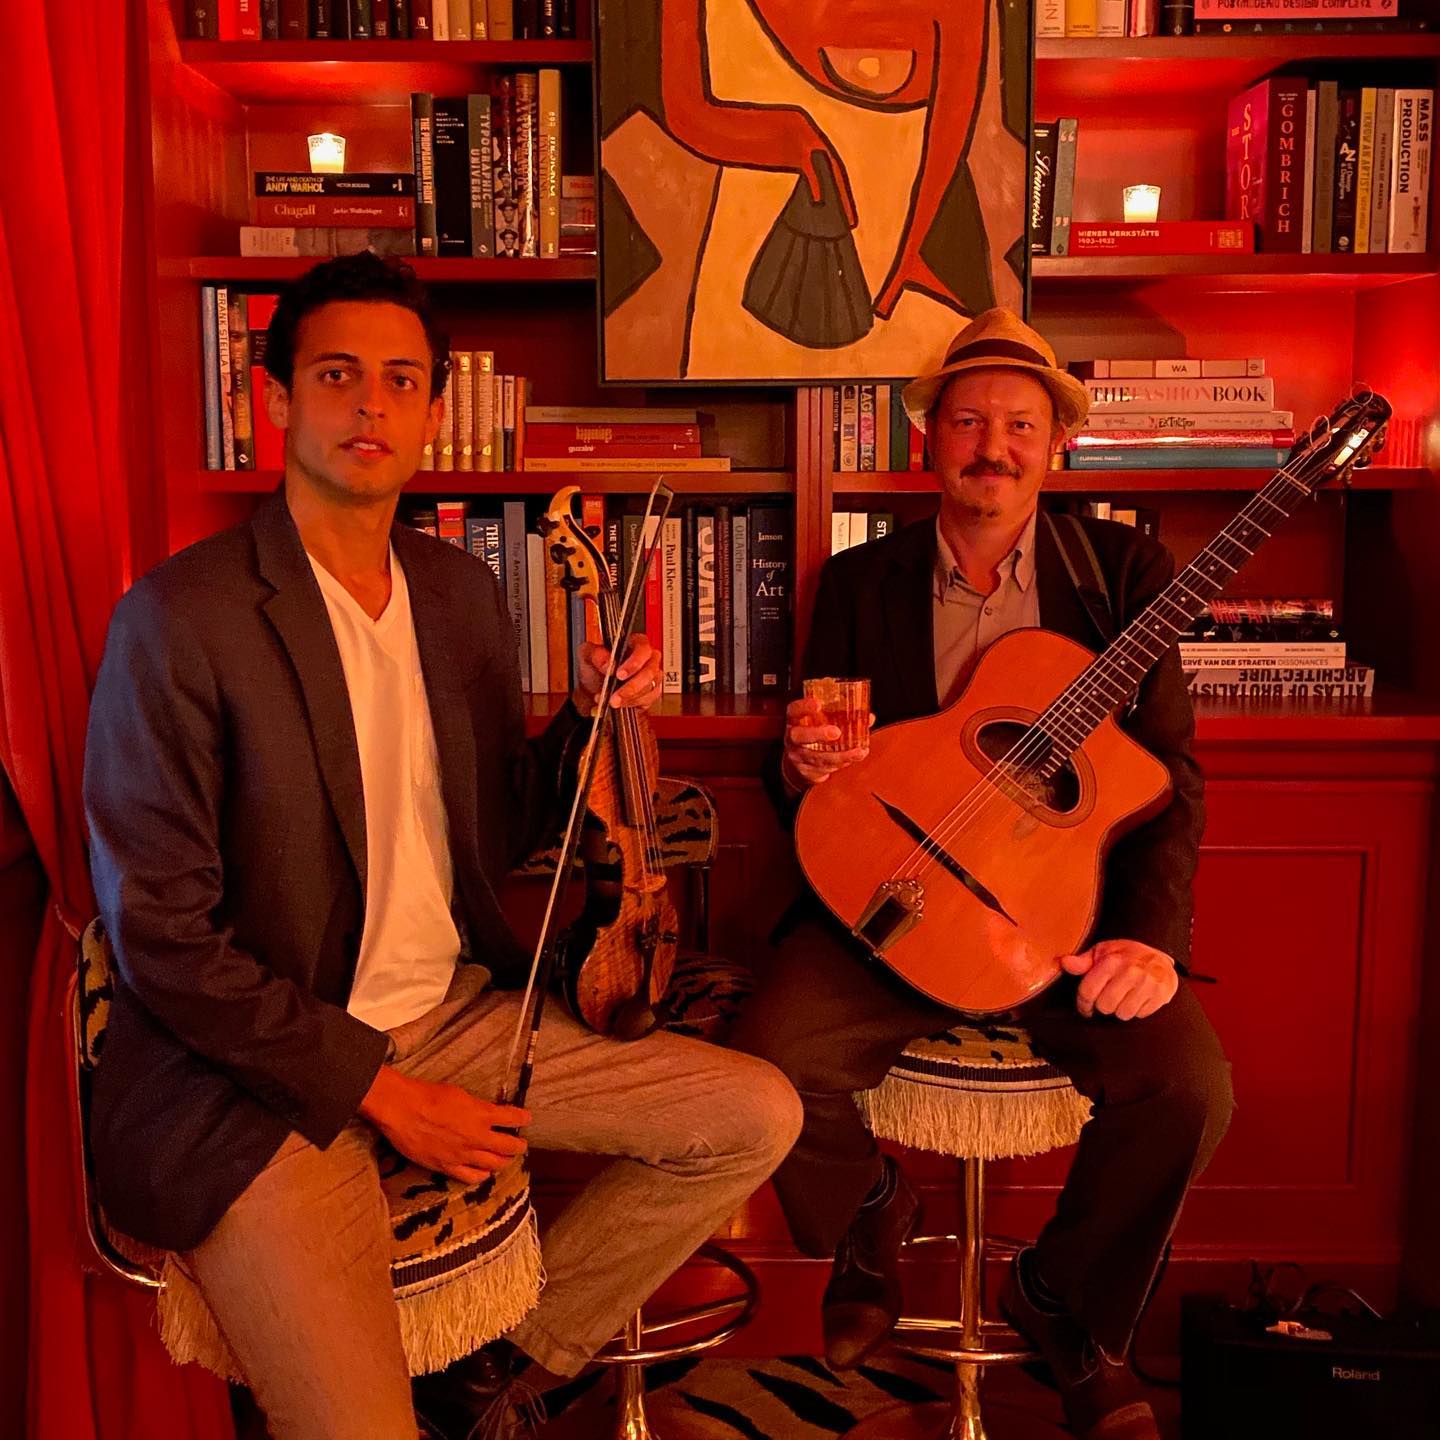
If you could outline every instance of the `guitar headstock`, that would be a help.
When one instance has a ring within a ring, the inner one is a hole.
[[[1300,440],[1282,472],[1312,491],[1332,480],[1343,476],[1353,467],[1366,463],[1383,438],[1383,431],[1392,414],[1392,408],[1385,396],[1364,387],[1337,406],[1329,416],[1317,422],[1306,437]]]

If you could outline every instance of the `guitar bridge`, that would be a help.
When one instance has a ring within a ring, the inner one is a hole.
[[[874,952],[880,954],[918,924],[923,917],[924,891],[920,882],[910,879],[885,881],[878,887],[852,932]]]

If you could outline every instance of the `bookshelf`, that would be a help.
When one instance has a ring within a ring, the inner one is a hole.
[[[1391,394],[1406,450],[1301,511],[1239,579],[1235,593],[1343,595],[1347,636],[1383,680],[1374,699],[1319,709],[1206,702],[1198,710],[1199,753],[1211,778],[1211,838],[1202,870],[1196,945],[1228,983],[1203,994],[1250,1089],[1237,1132],[1189,1209],[1167,1289],[1228,1282],[1222,1266],[1248,1255],[1330,1254],[1324,1273],[1394,1285],[1407,1150],[1397,1117],[1411,1114],[1420,944],[1440,736],[1440,655],[1424,617],[1440,613],[1440,494],[1413,441],[1440,404],[1440,214],[1432,185],[1431,254],[1042,259],[1032,265],[1032,317],[1066,361],[1099,355],[1264,354],[1296,419],[1324,413],[1359,378]],[[252,170],[301,168],[296,137],[327,128],[348,136],[353,168],[409,169],[409,93],[466,94],[497,68],[560,65],[566,92],[565,170],[590,168],[591,42],[327,42],[242,44],[177,40],[178,0],[150,0],[149,117],[154,167],[143,201],[150,240],[151,361],[164,397],[155,471],[137,478],[131,543],[138,574],[189,541],[246,517],[276,473],[204,471],[198,291],[204,282],[271,284],[299,273],[309,262],[236,257]],[[818,387],[654,391],[596,384],[595,260],[579,256],[555,261],[419,260],[416,271],[436,286],[457,347],[496,348],[498,369],[539,378],[537,403],[694,406],[717,413],[733,472],[676,477],[681,494],[790,497],[794,506],[796,652],[830,538],[831,505],[919,518],[933,509],[933,479],[924,473],[834,474],[828,393]],[[1121,184],[1160,183],[1163,219],[1223,213],[1224,111],[1230,96],[1275,70],[1440,79],[1440,36],[1389,34],[1039,41],[1034,114],[1081,121],[1075,217],[1117,219]],[[793,858],[756,780],[760,755],[782,728],[778,700],[667,696],[654,715],[669,769],[702,777],[720,797],[724,843],[714,879],[717,950],[754,955],[794,882]],[[1161,512],[1161,536],[1183,562],[1268,475],[1228,471],[1054,472],[1047,489],[1060,495],[1141,496]],[[796,1265],[772,1202],[762,1195],[732,1229],[766,1282],[767,1314],[747,1344],[795,1349],[809,1344],[822,1270]],[[1062,1158],[996,1173],[998,1228],[1030,1234],[1050,1205]],[[412,489],[431,496],[544,496],[569,476],[425,472]],[[584,488],[614,497],[644,493],[647,475],[582,475]],[[918,1165],[939,1223],[954,1200],[948,1169]],[[556,699],[528,697],[528,726],[543,728]],[[1283,1117],[1301,1107],[1319,1119],[1283,1132]],[[1280,1004],[1290,1038],[1279,1045],[1270,1019]],[[1292,884],[1309,910],[1275,898]]]

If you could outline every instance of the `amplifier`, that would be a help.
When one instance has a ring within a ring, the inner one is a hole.
[[[1433,1440],[1440,1435],[1440,1316],[1412,1322],[1304,1311],[1286,1318],[1298,1321],[1318,1338],[1299,1338],[1268,1332],[1274,1313],[1232,1307],[1220,1296],[1190,1295],[1182,1301],[1182,1440]]]

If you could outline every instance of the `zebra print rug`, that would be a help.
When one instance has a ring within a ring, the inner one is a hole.
[[[704,1357],[651,1366],[647,1372],[647,1408],[657,1434],[668,1440],[834,1440],[871,1414],[900,1402],[919,1405],[944,1400],[950,1393],[952,1371],[946,1364],[889,1352],[852,1372],[836,1373],[812,1356],[708,1359]],[[549,1421],[541,1431],[543,1440],[606,1440],[614,1425],[614,1383],[608,1375],[592,1373],[544,1395]]]

